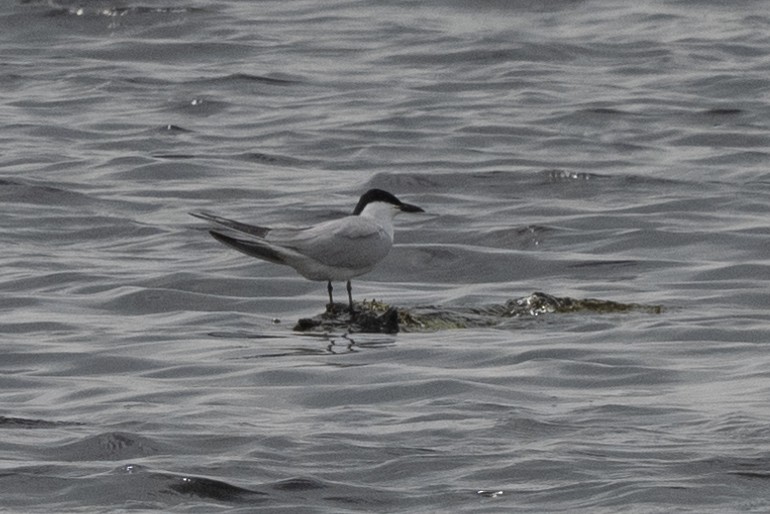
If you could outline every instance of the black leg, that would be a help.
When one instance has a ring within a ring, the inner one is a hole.
[[[352,293],[352,288],[350,280],[348,280],[347,283],[347,290],[349,301],[349,309],[352,314],[354,310],[353,306]]]
[[[327,288],[329,296],[329,302],[330,308],[334,309],[333,308],[333,298],[332,293],[333,289],[331,281],[328,281],[328,285]]]

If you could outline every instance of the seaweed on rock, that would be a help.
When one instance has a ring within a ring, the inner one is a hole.
[[[361,333],[396,333],[400,331],[412,332],[496,326],[508,318],[523,317],[534,317],[550,313],[565,313],[586,312],[603,314],[612,313],[643,312],[653,314],[660,314],[664,308],[658,305],[647,305],[632,303],[625,303],[596,299],[577,299],[566,297],[558,297],[540,292],[535,292],[530,295],[519,299],[512,299],[502,304],[493,304],[471,308],[426,306],[410,308],[398,308],[376,300],[364,301],[356,304],[356,309],[350,314],[346,305],[336,304],[327,307],[325,312],[312,318],[300,319],[293,329],[301,332],[342,330]]]

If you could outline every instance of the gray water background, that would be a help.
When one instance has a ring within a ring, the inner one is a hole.
[[[770,158],[770,12],[766,1],[432,1],[364,2],[145,0],[8,0],[0,5],[0,510],[24,512],[253,512],[767,512],[770,508]],[[544,291],[553,295],[663,305],[663,313],[558,314],[508,320],[499,327],[383,336],[294,334],[293,322],[323,310],[325,286],[226,249],[208,236],[187,211],[201,209],[264,225],[313,223],[349,212],[364,189],[382,186],[429,213],[397,218],[396,247],[377,270],[354,282],[354,295],[406,306],[472,307]]]

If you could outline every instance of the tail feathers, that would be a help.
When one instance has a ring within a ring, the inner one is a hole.
[[[213,214],[205,211],[199,211],[197,212],[190,212],[191,215],[197,218],[205,220],[239,232],[245,233],[257,237],[264,238],[270,230],[269,228],[244,223],[219,216]]]
[[[244,240],[229,236],[214,230],[208,231],[215,239],[224,244],[247,255],[278,264],[285,264],[285,260],[284,256],[267,243],[263,241],[251,240]]]

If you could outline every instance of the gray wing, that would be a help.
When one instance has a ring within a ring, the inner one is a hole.
[[[215,224],[226,227],[233,230],[260,238],[264,238],[271,229],[264,227],[252,225],[221,217],[205,211],[199,211],[197,212],[190,212],[189,214],[197,218],[202,219]]]
[[[286,264],[285,256],[262,240],[258,239],[249,240],[233,237],[211,229],[209,232],[215,239],[224,244],[247,255],[255,257],[278,264]]]
[[[270,231],[265,238],[269,243],[294,250],[325,265],[353,269],[364,269],[372,267],[387,255],[392,245],[392,236],[382,227],[365,218],[358,216],[350,216],[326,222],[304,229],[275,229]]]

